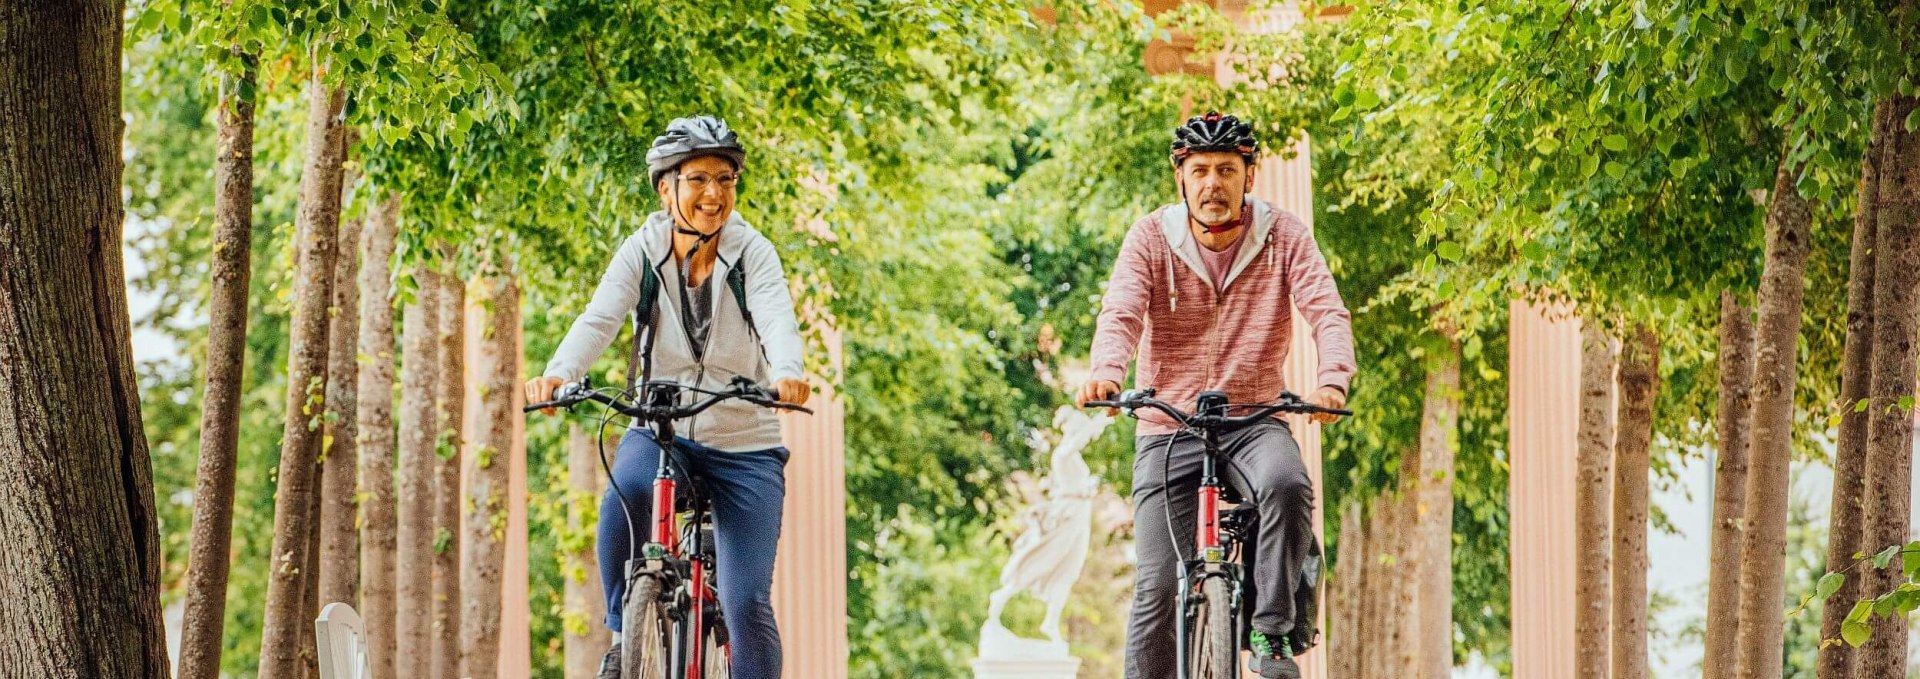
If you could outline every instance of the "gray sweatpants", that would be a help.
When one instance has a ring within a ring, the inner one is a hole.
[[[1132,495],[1137,564],[1135,590],[1128,631],[1126,674],[1127,679],[1163,679],[1175,676],[1175,644],[1179,566],[1176,559],[1195,559],[1196,500],[1204,449],[1201,439],[1188,434],[1137,436]],[[1215,470],[1222,480],[1258,509],[1259,521],[1253,554],[1246,555],[1253,564],[1256,586],[1252,627],[1278,639],[1294,628],[1294,598],[1313,539],[1311,521],[1315,493],[1288,425],[1277,420],[1252,425],[1221,437],[1220,445],[1225,458]]]

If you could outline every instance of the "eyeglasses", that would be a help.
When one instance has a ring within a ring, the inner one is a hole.
[[[709,175],[702,173],[696,173],[679,176],[696,192],[703,192],[711,185],[717,185],[722,191],[731,191],[735,189],[740,179],[740,174],[731,174]]]

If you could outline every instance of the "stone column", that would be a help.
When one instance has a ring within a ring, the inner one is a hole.
[[[1510,305],[1509,345],[1510,569],[1513,673],[1518,678],[1569,679],[1574,671],[1575,513],[1576,458],[1581,352],[1580,323],[1565,306],[1544,306],[1517,300]]]

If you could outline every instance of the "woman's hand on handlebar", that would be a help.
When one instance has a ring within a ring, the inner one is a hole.
[[[811,394],[811,388],[805,381],[791,378],[782,378],[775,382],[772,390],[779,401],[796,406],[802,406],[806,404]]]
[[[1307,403],[1318,407],[1330,409],[1344,409],[1346,404],[1346,394],[1337,387],[1329,386],[1321,386],[1306,399]],[[1340,419],[1339,415],[1328,413],[1314,413],[1310,416],[1314,422],[1322,424],[1330,424]]]
[[[554,392],[568,381],[556,377],[540,376],[526,382],[523,388],[527,403],[540,403],[553,400]],[[541,410],[542,414],[551,415],[556,413],[557,409],[550,407]]]

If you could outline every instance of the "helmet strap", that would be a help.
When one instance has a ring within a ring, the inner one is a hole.
[[[687,227],[691,224],[691,219],[685,215],[679,191],[679,175],[677,169],[671,175],[671,180],[673,185],[674,207],[676,213],[674,226],[676,233],[696,237],[696,243],[689,249],[682,268],[689,266],[694,255],[698,253],[701,247],[719,235],[719,231],[709,234]]]

